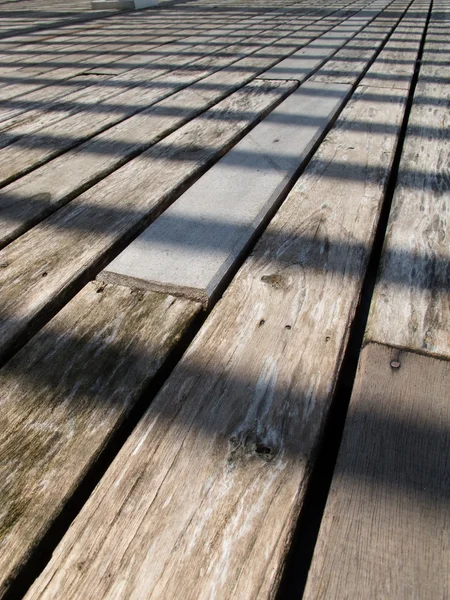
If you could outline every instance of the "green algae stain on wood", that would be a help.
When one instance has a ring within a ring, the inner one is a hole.
[[[87,286],[26,346],[0,371],[1,416],[0,465],[0,596],[26,560],[31,551],[48,529],[110,438],[152,380],[200,310],[200,304],[164,294],[137,291],[124,287],[94,282]]]

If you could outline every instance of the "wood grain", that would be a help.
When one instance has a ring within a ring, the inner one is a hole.
[[[196,119],[187,124],[83,194],[0,252],[0,273],[1,355],[24,336],[29,337],[33,329],[32,325],[43,318],[45,312],[64,301],[91,275],[95,274],[109,260],[135,235],[155,218],[192,182],[235,143],[295,86],[292,82],[254,82],[242,88]]]
[[[1,406],[0,471],[0,495],[2,499],[0,511],[0,593],[1,597],[78,486],[102,450],[178,343],[200,308],[196,303],[162,294],[137,292],[125,287],[90,283],[0,372]]]
[[[233,63],[237,74],[243,69],[252,70],[253,78],[285,56],[286,50],[284,46],[274,46],[268,54],[266,47],[278,36],[275,30],[271,39],[263,38],[256,48],[252,45],[259,40],[254,39],[248,48],[243,48],[241,44],[231,48],[231,55],[217,53],[197,59],[194,64],[179,68],[154,78],[151,82],[140,87],[134,87],[112,97],[110,88],[100,85],[94,86],[90,95],[82,94],[82,103],[66,110],[66,118],[62,119],[64,112],[64,101],[60,111],[50,110],[28,123],[26,112],[23,118],[24,122],[0,134],[0,174],[0,183],[6,184],[85,140],[180,90]],[[146,78],[152,76],[144,71],[140,76]],[[242,55],[250,54],[237,63]],[[224,39],[224,45],[229,44],[229,40]],[[279,36],[287,34],[281,30]]]
[[[119,167],[135,155],[149,147],[254,78],[267,64],[267,60],[277,60],[277,55],[269,56],[266,48],[264,59],[258,56],[244,58],[212,74],[131,117],[49,162],[0,190],[0,248],[6,245],[43,218],[58,209],[68,201]],[[306,27],[302,37],[305,43],[312,38]],[[310,74],[305,71],[304,78]]]
[[[416,0],[412,4],[389,39],[386,45],[366,74],[364,80],[365,85],[390,88],[395,87],[409,89],[417,57],[417,52],[422,36],[430,3],[429,1]]]
[[[129,68],[122,74],[111,73],[109,85],[96,86],[94,77],[83,71],[76,80],[78,84],[73,91],[67,89],[67,83],[61,82],[24,95],[4,104],[4,108],[0,106],[0,129],[10,133],[25,122],[27,126],[25,133],[33,131],[31,124],[37,120],[39,127],[60,120],[76,111],[77,106],[80,111],[91,104],[100,102],[112,96],[118,97],[120,101],[124,93],[166,73],[194,62],[202,57],[219,51],[234,43],[241,42],[247,37],[251,37],[249,33],[249,20],[243,25],[236,24],[234,29],[226,30],[226,40],[221,29],[206,30],[200,35],[192,35],[192,30],[179,28],[175,35],[156,36],[154,44],[149,46],[149,55],[145,51],[145,47],[139,46],[142,66],[133,67],[128,57]],[[109,62],[104,63],[100,45],[90,55],[96,66],[96,70],[101,70],[102,64],[111,64],[115,48],[107,46],[108,51],[105,55]],[[71,68],[73,64],[70,57],[62,55],[67,67]],[[260,32],[268,30],[268,25],[258,25]],[[94,67],[88,64],[83,66],[84,71]],[[140,90],[136,88],[133,93],[138,97]],[[277,19],[271,26],[276,27]],[[17,129],[18,134],[22,133],[22,129]],[[76,57],[80,51],[78,47]],[[124,100],[128,97],[125,93]]]
[[[447,399],[450,386],[450,362],[370,343],[363,349],[337,464],[304,597],[308,600],[366,598],[377,600],[404,600],[414,598],[424,600],[447,599],[450,593],[450,404]]]
[[[363,31],[358,34],[313,76],[310,81],[325,83],[344,83],[355,85],[367,69],[370,63],[398,22],[402,14],[401,9],[407,7],[409,3],[400,1],[391,3],[389,7],[373,20]]]
[[[205,36],[205,40],[198,45],[198,37],[194,36],[194,43],[190,45],[188,36],[184,42],[167,44],[153,52],[153,56],[146,60],[147,65],[129,70],[122,74],[109,76],[108,83],[96,83],[94,76],[83,75],[77,89],[67,92],[63,83],[42,89],[6,103],[6,108],[0,111],[0,130],[4,132],[0,137],[2,146],[6,146],[21,135],[27,134],[63,120],[76,113],[80,120],[91,113],[100,118],[94,106],[106,102],[109,98],[114,97],[114,105],[126,108],[127,104],[138,106],[142,96],[147,98],[149,86],[147,82],[156,79],[153,85],[160,88],[164,81],[171,83],[171,77],[163,78],[164,75],[193,63],[205,56],[225,48],[225,40],[216,45],[211,43],[217,36]],[[202,63],[197,67],[200,72]],[[245,39],[245,30],[241,39]],[[97,55],[94,60],[98,63]],[[66,92],[61,98],[62,91]]]
[[[376,102],[373,89],[360,87],[223,297],[60,544],[46,570],[27,594],[27,600],[58,598],[147,599],[274,598],[332,395],[359,295],[405,105],[405,93],[398,89]],[[355,164],[360,166],[360,176],[354,177]]]
[[[402,600],[417,598],[428,600],[449,598],[450,592],[450,406],[448,399],[450,384],[450,337],[448,332],[449,304],[448,278],[449,196],[446,157],[448,153],[448,80],[450,69],[441,62],[449,50],[450,12],[443,11],[443,3],[433,2],[433,10],[408,125],[380,268],[338,459],[304,595],[305,600],[363,598]]]
[[[450,151],[450,117],[448,112],[450,68],[444,65],[442,59],[450,50],[450,10],[441,17],[431,20],[409,122],[390,219],[381,262],[379,279],[375,292],[366,337],[367,341],[376,341],[445,357],[449,356],[450,340],[448,321],[450,306],[449,286],[450,192],[448,181],[447,157]],[[440,14],[441,5],[435,3],[434,12]]]

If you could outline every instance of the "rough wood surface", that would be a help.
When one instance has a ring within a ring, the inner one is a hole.
[[[57,516],[105,445],[173,350],[200,308],[196,303],[162,294],[137,292],[125,287],[91,283],[71,302],[19,353],[0,372],[1,420],[0,454],[0,598],[4,594],[20,568]]]
[[[424,600],[444,600],[450,596],[450,406],[448,399],[450,384],[450,363],[370,343],[363,349],[335,472],[305,593],[305,600],[345,599],[360,598],[378,600],[409,600],[413,598]]]
[[[94,75],[87,74],[77,78],[78,86],[73,91],[67,90],[64,82],[3,103],[5,108],[0,111],[0,130],[5,133],[0,134],[1,145],[5,146],[21,135],[27,134],[63,120],[76,113],[76,117],[80,119],[86,118],[86,113],[92,113],[98,118],[99,109],[97,105],[108,106],[107,100],[112,97],[117,113],[124,112],[128,104],[131,106],[130,114],[136,111],[143,98],[148,100],[148,88],[152,86],[161,87],[165,81],[169,85],[172,78],[163,76],[193,63],[200,74],[205,61],[199,61],[203,56],[208,56],[226,48],[230,43],[229,33],[226,37],[218,38],[216,34],[188,37],[189,30],[185,29],[184,33],[186,37],[182,42],[166,44],[155,51],[146,61],[146,66],[130,69],[122,74],[103,77],[109,80],[96,84]],[[236,42],[242,42],[249,35],[244,27]],[[213,66],[217,59],[215,60],[207,60],[206,65]],[[157,79],[149,86],[148,82]],[[61,97],[62,90],[67,92]],[[97,63],[99,56],[94,56]],[[66,122],[61,124],[64,129]]]
[[[205,29],[201,34],[193,34],[192,29],[179,27],[173,30],[173,35],[154,36],[154,44],[148,46],[138,45],[139,57],[142,66],[136,65],[125,55],[124,59],[128,62],[126,73],[117,75],[112,69],[110,84],[96,87],[86,72],[95,67],[90,64],[84,64],[76,81],[71,80],[71,86],[75,90],[67,89],[67,82],[63,81],[3,103],[0,107],[0,130],[11,130],[23,122],[27,122],[27,132],[31,131],[30,123],[38,118],[38,125],[42,127],[43,112],[46,116],[45,124],[51,120],[60,120],[78,108],[82,108],[92,102],[96,103],[113,95],[122,98],[122,92],[134,86],[139,86],[167,72],[194,62],[203,56],[218,52],[230,45],[242,42],[246,37],[251,38],[259,32],[269,31],[280,26],[281,17],[266,16],[267,22],[258,18],[252,28],[252,18],[234,22],[234,28],[210,29],[218,19],[210,19],[209,29]],[[110,61],[105,63],[103,59],[101,46],[95,46],[91,55],[97,70],[101,70],[101,66],[111,64],[114,57],[119,61],[114,46],[108,45],[105,57]],[[62,59],[67,68],[72,68],[74,63],[70,56],[63,55]],[[81,62],[79,47],[75,56]],[[290,21],[285,18],[281,21],[284,25]],[[307,25],[315,19],[305,19]],[[128,55],[131,47],[127,46]]]
[[[359,33],[343,48],[314,75],[310,80],[319,83],[345,83],[354,85],[361,77],[385,41],[399,21],[405,8],[411,3],[400,0],[390,4],[388,8],[373,20],[363,31]]]
[[[377,100],[373,89],[360,87],[231,285],[60,544],[46,570],[29,591],[27,600],[58,598],[147,599],[273,598],[328,410],[358,298],[389,173],[405,104],[405,93],[397,89]]]
[[[83,194],[0,252],[0,274],[1,354],[22,336],[30,336],[33,329],[32,324],[44,316],[45,311],[72,293],[73,286],[98,270],[119,251],[118,244],[125,244],[163,210],[192,182],[235,143],[257,122],[294,88],[291,82],[261,82],[252,83],[236,92],[196,119],[187,124]]]
[[[235,90],[251,81],[272,62],[277,61],[278,53],[274,47],[270,53],[265,47],[260,56],[258,51],[214,73],[144,110],[47,163],[36,170],[5,187],[0,192],[0,247],[3,247],[44,217],[53,212],[69,200],[113,171],[136,154],[144,150]],[[294,44],[311,41],[313,35],[332,26],[333,22],[328,22],[312,32],[308,26],[303,29],[300,37],[295,37]],[[22,157],[26,166],[30,152]],[[288,43],[285,39],[282,48],[285,52]],[[15,162],[15,169],[20,168],[20,163]],[[233,53],[233,46],[227,52]],[[239,53],[246,48],[239,47]],[[8,160],[8,173],[11,167]]]
[[[180,295],[200,301],[206,306],[219,295],[228,273],[243,254],[256,233],[270,219],[285,197],[289,186],[297,180],[299,169],[306,163],[352,92],[350,85],[306,83],[292,93],[179,198],[107,266],[97,277],[107,281]]]
[[[450,11],[442,13],[442,4],[434,3],[434,16],[431,20],[407,131],[382,259],[378,282],[375,291],[366,337],[366,341],[375,341],[448,358],[450,354],[450,335],[448,321],[450,306],[449,284],[450,262],[450,192],[448,180],[448,158],[450,151],[450,116],[448,112],[450,68],[442,58],[450,54]]]
[[[441,60],[449,51],[450,12],[442,11],[442,3],[435,1],[407,131],[381,264],[338,459],[316,546],[304,596],[305,600],[372,598],[376,600],[444,599],[450,596],[450,413],[448,394],[450,387],[450,337],[448,331],[449,304],[448,277],[449,197],[446,159],[448,152],[448,85],[450,70]]]
[[[222,68],[234,63],[235,72],[239,74],[242,68],[252,69],[254,77],[275,63],[286,54],[285,31],[275,31],[269,39],[263,37],[256,49],[252,44],[247,48],[243,48],[242,44],[229,48],[231,55],[226,52],[200,58],[194,64],[174,70],[154,78],[150,83],[124,91],[112,98],[102,85],[94,86],[89,103],[84,95],[82,103],[68,109],[69,114],[61,121],[58,111],[44,112],[41,118],[20,124],[0,134],[0,145],[6,146],[0,149],[0,182],[5,184],[45,162],[119,122]],[[284,44],[279,46],[274,44],[280,36]],[[296,47],[303,45],[304,33],[301,40]],[[268,52],[266,47],[272,44],[273,48]],[[243,53],[249,55],[239,61]]]
[[[293,54],[276,65],[260,76],[267,79],[294,79],[301,82],[305,79],[310,72],[319,67],[349,39],[362,29],[373,19],[373,15],[367,15],[365,18],[360,16],[350,17],[319,38]]]
[[[430,1],[415,0],[410,7],[378,57],[366,74],[364,80],[366,85],[389,88],[395,87],[409,89],[417,57],[418,48],[422,37],[430,4]]]

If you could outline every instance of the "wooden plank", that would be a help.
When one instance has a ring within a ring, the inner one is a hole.
[[[51,113],[44,113],[40,119],[11,128],[0,135],[1,144],[8,147],[0,149],[0,182],[4,184],[24,174],[55,156],[119,122],[183,88],[234,62],[237,74],[241,68],[252,69],[255,78],[260,71],[276,63],[286,52],[285,43],[278,47],[272,38],[270,52],[266,51],[271,41],[263,41],[260,48],[248,47],[248,56],[237,62],[243,51],[242,46],[228,48],[231,53],[237,50],[236,54],[206,56],[196,61],[195,65],[177,69],[155,79],[147,86],[131,89],[95,105],[77,106],[66,119],[41,128],[42,121],[58,120],[61,115],[55,116]],[[105,95],[104,87],[97,86],[94,93]],[[30,135],[30,131],[38,130],[34,135]],[[278,35],[274,31],[274,39]],[[284,40],[285,34],[281,33]]]
[[[421,39],[425,22],[429,7],[429,2],[416,0],[410,7],[378,57],[365,75],[365,84],[373,86],[389,88],[393,87],[409,89],[413,70],[417,57],[417,49]]]
[[[304,69],[309,72],[317,68],[322,64],[338,49],[345,45],[345,43],[357,33],[369,24],[388,3],[386,2],[381,4],[379,8],[374,10],[370,10],[364,9],[355,15],[350,17],[325,34],[319,39],[313,42],[306,47],[288,57],[261,76],[267,78],[288,78],[301,79]]]
[[[261,599],[274,597],[293,530],[303,499],[315,451],[324,425],[359,294],[405,108],[405,91],[395,90],[376,101],[377,90],[360,86],[248,259],[163,388],[68,531],[49,564],[25,597],[29,600],[57,598],[172,598],[202,599],[217,598]],[[356,164],[362,165],[364,177],[353,177]]]
[[[137,86],[149,87],[147,82],[177,68],[186,66],[225,47],[225,41],[230,45],[230,32],[225,39],[218,36],[216,31],[199,36],[190,34],[190,29],[181,29],[178,34],[185,37],[180,42],[169,43],[170,37],[160,37],[147,58],[144,54],[144,66],[140,68],[132,68],[125,73],[115,76],[112,72],[110,84],[93,85],[88,73],[77,78],[78,86],[71,92],[64,82],[50,86],[3,103],[4,109],[0,110],[0,131],[5,129],[10,137],[15,131],[19,135],[58,121],[69,115],[82,110],[91,104],[95,104],[112,96],[119,101],[130,96],[129,91]],[[248,36],[248,25],[243,28],[236,27],[235,31],[239,34],[236,41],[241,42]],[[102,64],[99,56],[95,55],[95,64]],[[139,88],[130,93],[139,98]],[[26,129],[19,129],[22,123],[26,123]],[[262,26],[261,33],[268,30]],[[33,120],[37,120],[37,126],[33,124]],[[111,58],[108,52],[107,59]]]
[[[172,131],[250,81],[266,66],[268,61],[277,61],[277,51],[271,57],[264,48],[261,58],[257,51],[253,57],[247,57],[213,74],[130,118],[46,164],[0,191],[0,247],[3,247],[44,217],[53,212],[79,193],[113,171],[136,154],[144,150]]]
[[[303,19],[305,18],[304,15],[300,18]],[[308,13],[307,12],[307,14],[308,14]],[[300,23],[299,22],[299,24],[300,24]],[[228,41],[229,43],[229,40]]]
[[[108,52],[101,54],[101,48],[95,47],[94,62],[83,63],[76,54],[73,59],[67,56],[66,61],[67,65],[58,66],[52,65],[45,67],[44,65],[24,67],[1,74],[0,79],[6,84],[2,87],[0,98],[6,100],[20,96],[21,101],[33,100],[34,96],[29,94],[39,92],[38,98],[44,93],[41,88],[47,88],[48,94],[42,97],[48,100],[59,95],[53,91],[57,85],[62,86],[65,92],[70,92],[73,77],[82,76],[89,72],[102,74],[109,73],[111,77],[149,63],[157,54],[157,47],[163,49],[165,44],[177,42],[177,35],[170,35],[160,35],[149,44],[130,45],[126,46],[127,52],[120,55],[112,54],[108,46]],[[187,35],[191,31],[178,28],[180,35]],[[15,103],[10,103],[10,111],[15,107]]]
[[[90,283],[0,372],[2,435],[0,439],[0,491],[2,502],[0,513],[0,598],[4,596],[26,562],[111,438],[174,349],[201,308],[197,303],[160,294],[136,292],[128,288]]]
[[[191,183],[234,144],[259,120],[292,90],[293,84],[289,82],[254,82],[237,91],[195,120],[190,122],[83,194],[0,252],[1,307],[2,354],[21,337],[30,335],[33,328],[28,326],[45,316],[42,312],[58,303],[80,285],[80,280],[99,269],[119,251],[118,244],[123,244],[147,225]]]
[[[123,58],[106,54],[100,56],[96,53],[96,63],[87,65],[82,64],[66,67],[53,67],[49,68],[39,67],[30,67],[8,72],[0,75],[0,80],[5,84],[0,91],[0,98],[4,100],[21,96],[23,101],[23,95],[46,88],[49,93],[48,100],[54,87],[59,84],[67,93],[76,82],[73,78],[82,76],[88,73],[95,74],[108,74],[112,77],[147,64],[151,63],[152,59],[158,56],[157,48],[162,46],[160,54],[167,51],[163,44],[173,43],[177,41],[176,35],[158,37],[150,44],[131,45],[127,46],[128,54]],[[184,30],[185,35],[191,31]],[[179,32],[183,35],[183,29]]]
[[[342,25],[338,25],[318,39],[282,61],[261,75],[261,78],[272,79],[294,79],[300,82],[309,73],[319,67],[338,49],[353,35],[363,28],[368,23],[370,19],[362,22],[358,17],[351,17]],[[347,23],[352,23],[352,19],[357,20],[353,27],[348,27]]]
[[[447,357],[450,340],[448,329],[448,263],[450,256],[447,240],[450,226],[450,199],[446,184],[446,156],[450,149],[448,102],[450,71],[443,58],[450,52],[450,45],[446,39],[450,32],[450,14],[447,10],[442,18],[431,21],[409,121],[398,179],[380,268],[382,275],[375,290],[370,320],[366,334],[367,341],[378,341],[399,347],[412,348],[441,357]],[[438,3],[433,9],[439,14],[442,5]]]
[[[128,46],[125,47],[127,51],[124,58],[117,56],[111,56],[109,52],[101,56],[101,45],[96,47],[95,65],[83,64],[78,54],[78,49],[76,54],[64,58],[65,62],[70,61],[68,66],[57,69],[57,65],[51,65],[45,68],[41,58],[35,67],[40,72],[48,72],[51,68],[55,76],[62,73],[66,77],[68,72],[73,75],[96,67],[96,65],[103,64],[114,65],[116,71],[127,70],[148,62],[151,56],[146,60],[146,54],[156,43],[157,39],[162,43],[173,42],[177,40],[177,31],[186,36],[191,36],[197,30],[207,29],[211,27],[208,22],[215,23],[222,26],[222,29],[227,30],[226,22],[233,24],[231,19],[226,20],[222,15],[211,20],[211,15],[206,15],[206,22],[195,23],[190,25],[189,29],[179,32],[189,22],[190,18],[186,18],[187,23],[183,20],[182,24],[174,25],[172,19],[166,18],[169,22],[157,23],[158,29],[149,30],[143,29],[141,24],[138,31],[147,33],[147,37],[141,35],[142,41],[147,41],[149,36],[154,32],[160,37],[152,40],[153,44],[147,45],[129,44],[130,40],[138,41],[140,36],[136,36],[136,30],[130,31],[127,37]],[[240,22],[242,27],[248,26],[254,21],[263,21],[262,15],[253,16],[249,18],[244,18],[245,14],[239,13],[234,14],[230,13],[235,22]],[[39,47],[34,44],[30,44],[30,49],[32,52],[32,57],[35,62]],[[10,90],[1,89],[1,98],[5,94],[14,94],[14,88],[20,89],[17,84]],[[120,37],[120,31],[115,33],[116,38],[112,38],[117,42]],[[139,52],[139,55],[135,55],[130,63],[130,57],[133,52]],[[16,73],[8,73],[9,77],[15,74],[20,75],[20,71]],[[109,27],[106,32],[111,35],[111,27]],[[268,13],[272,13],[272,19],[275,15],[275,10]],[[82,39],[87,38],[83,31]],[[72,39],[72,45],[71,49],[73,50],[74,41]],[[27,74],[23,71],[22,78]],[[105,32],[102,32],[102,36],[105,37]],[[265,16],[265,20],[271,17]],[[105,47],[109,51],[109,45]],[[161,37],[161,33],[166,34]],[[34,85],[32,81],[30,85]],[[80,63],[77,68],[77,63]]]
[[[311,81],[319,83],[345,83],[353,85],[358,81],[382,46],[386,39],[397,25],[407,7],[412,3],[410,1],[404,2],[400,0],[393,3],[376,18],[363,31],[359,33],[329,61],[312,77]]]
[[[198,181],[192,186],[147,229],[119,254],[98,276],[102,280],[131,285],[145,289],[161,290],[197,300],[206,305],[223,289],[223,280],[254,237],[282,201],[292,180],[317,146],[325,132],[351,92],[351,86],[305,83],[281,103]]]
[[[362,351],[341,447],[304,597],[308,599],[343,598],[405,599],[418,598],[425,600],[444,599],[450,596],[450,524],[449,511],[450,489],[450,405],[447,398],[450,385],[450,362],[378,344],[369,343]]]
[[[450,13],[443,3],[434,2],[417,86],[415,91],[381,263],[342,442],[304,597],[308,599],[361,597],[403,600],[412,597],[424,599],[445,598],[450,594],[449,568],[450,564],[450,406],[448,400],[450,381],[450,337],[448,331],[450,299],[447,277],[449,258],[448,248],[450,195],[446,184],[447,170],[443,157],[448,153],[448,85],[450,69],[441,59],[449,53]]]

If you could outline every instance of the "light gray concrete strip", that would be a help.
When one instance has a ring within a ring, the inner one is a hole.
[[[206,304],[218,289],[225,276],[251,240],[257,229],[271,216],[281,200],[288,184],[319,141],[326,128],[352,89],[349,85],[307,83],[295,91],[191,187],[100,274],[98,279],[133,285],[146,289],[162,290],[198,300]]]

